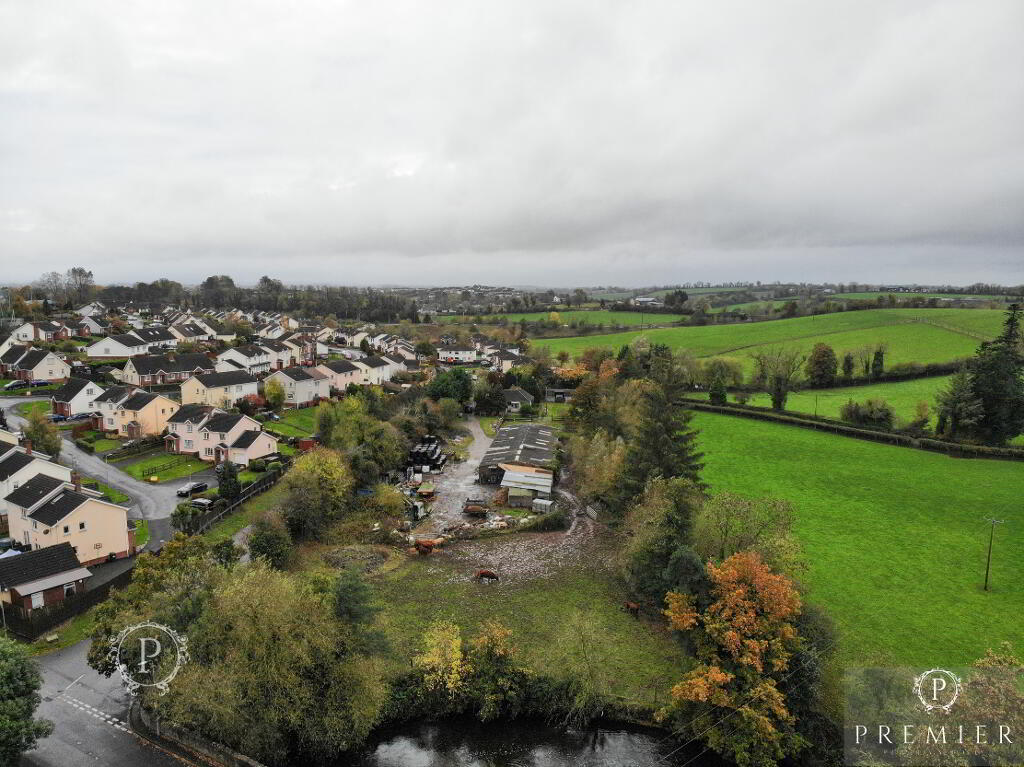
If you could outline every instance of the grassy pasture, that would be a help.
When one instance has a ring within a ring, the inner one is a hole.
[[[878,309],[751,323],[668,328],[565,338],[533,340],[533,346],[549,348],[554,354],[563,349],[576,356],[589,347],[602,346],[616,349],[642,334],[653,343],[663,343],[674,349],[687,349],[699,357],[722,355],[746,357],[760,348],[779,344],[796,346],[809,351],[817,341],[827,343],[840,352],[879,342],[888,343],[887,362],[939,362],[972,355],[980,341],[971,334],[993,337],[999,332],[1004,314],[999,310],[917,309]]]
[[[317,408],[311,407],[309,408],[294,408],[281,412],[279,421],[266,421],[263,426],[267,431],[288,437],[305,437],[313,434],[316,427],[316,418]]]
[[[810,430],[716,414],[698,413],[694,419],[705,455],[704,477],[713,491],[728,490],[752,496],[773,495],[792,501],[796,511],[796,529],[810,566],[804,578],[812,601],[820,602],[836,620],[841,632],[840,658],[846,663],[965,665],[1006,639],[1019,647],[1024,643],[1024,512],[1019,501],[1024,490],[1024,468],[1017,462],[958,458],[831,435]],[[1007,520],[997,530],[991,592],[982,591],[989,528],[986,516]]]

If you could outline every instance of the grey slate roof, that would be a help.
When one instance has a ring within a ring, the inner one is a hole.
[[[7,495],[5,499],[19,507],[25,509],[30,508],[59,487],[65,484],[62,480],[42,474],[38,474]]]
[[[204,387],[218,387],[245,384],[256,383],[257,379],[245,371],[228,371],[203,374],[195,376]]]
[[[89,385],[93,385],[93,382],[88,380],[74,377],[69,377],[63,385],[53,393],[52,399],[57,402],[69,402]]]
[[[211,416],[208,421],[201,426],[201,430],[222,433],[230,431],[244,416],[240,414],[224,413],[216,413]]]
[[[23,553],[17,556],[0,559],[0,583],[7,588],[15,588],[22,584],[81,568],[79,561],[70,543],[66,542]]]
[[[240,435],[230,447],[243,449],[247,448],[264,432],[256,430],[246,430]]]
[[[10,446],[11,449],[0,455],[0,481],[5,481],[15,473],[26,466],[30,464],[35,460],[36,456],[28,455],[12,446]]]
[[[324,366],[336,373],[343,374],[345,373],[358,372],[359,368],[351,362],[344,360],[335,360],[324,363]]]
[[[314,377],[302,367],[295,366],[293,367],[285,368],[280,371],[278,371],[294,381],[299,381],[312,380]]]
[[[139,391],[133,394],[118,406],[122,409],[127,410],[137,411],[143,408],[155,399],[158,395],[151,393]]]
[[[188,422],[197,423],[201,421],[207,414],[213,410],[212,406],[196,403],[183,405],[168,419],[168,423],[184,423]]]
[[[533,424],[519,424],[502,426],[480,463],[480,468],[488,468],[504,463],[520,464],[542,468],[550,468],[554,463],[557,444],[554,430],[550,427]]]
[[[88,496],[70,489],[65,489],[33,511],[28,517],[48,526],[52,526],[56,524],[88,500]]]

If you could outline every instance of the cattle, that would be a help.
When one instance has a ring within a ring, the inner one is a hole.
[[[417,552],[423,555],[428,555],[432,553],[435,548],[439,548],[445,541],[444,537],[432,539],[418,539],[414,541],[414,545]]]
[[[640,604],[630,601],[626,601],[623,608],[635,618],[639,618]]]
[[[475,578],[480,581],[490,583],[499,581],[499,577],[494,571],[483,569],[485,570],[480,570],[476,573]]]

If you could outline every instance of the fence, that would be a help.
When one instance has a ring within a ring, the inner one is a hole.
[[[186,463],[195,457],[187,454],[182,454],[169,459],[162,463],[146,467],[146,475],[158,475],[163,472],[176,466]]]
[[[33,641],[50,629],[84,612],[107,598],[113,589],[125,586],[131,581],[133,570],[129,569],[94,589],[89,590],[66,597],[63,601],[52,605],[27,611],[17,606],[5,605],[5,624],[7,631],[24,640]]]
[[[264,492],[274,486],[284,474],[284,468],[273,471],[268,471],[264,477],[245,487],[239,497],[222,509],[212,510],[203,515],[193,527],[193,533],[198,534],[206,531],[221,519],[234,511],[251,498]]]
[[[683,398],[678,404],[697,410],[740,416],[753,419],[780,423],[882,443],[943,453],[953,456],[966,458],[971,457],[1024,461],[1024,448],[993,447],[952,442],[926,437],[916,437],[902,433],[881,431],[849,424],[841,423],[821,417],[783,413],[753,406],[733,405],[719,406],[703,401]]]
[[[129,457],[147,452],[159,447],[163,447],[164,443],[163,438],[150,438],[142,441],[135,445],[118,448],[107,455],[107,460],[112,461],[117,461]]]

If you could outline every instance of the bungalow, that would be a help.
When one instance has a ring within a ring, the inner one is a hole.
[[[13,365],[5,365],[9,377],[25,380],[61,381],[69,377],[71,370],[70,365],[52,352],[46,350],[30,349],[25,354],[21,355]]]
[[[11,537],[19,543],[37,550],[68,542],[83,565],[95,564],[134,555],[136,551],[134,540],[134,526],[129,525],[126,508],[101,499],[100,493],[82,488],[80,480],[70,483],[42,474],[38,474],[5,497]]]
[[[521,411],[524,406],[533,406],[534,400],[534,396],[516,385],[502,391],[506,402],[506,411],[510,413],[517,413]]]
[[[117,358],[130,357],[147,353],[150,345],[134,334],[137,330],[132,333],[120,334],[102,338],[87,346],[86,351],[87,356],[91,358]]]
[[[69,418],[74,416],[96,411],[95,398],[104,393],[104,389],[98,384],[87,379],[70,377],[61,388],[54,392],[51,398],[52,412]]]
[[[247,372],[240,370],[232,372],[216,372],[193,376],[181,385],[181,404],[204,404],[227,408],[232,407],[238,400],[250,395],[258,395],[258,380]]]
[[[196,342],[213,340],[217,334],[200,326],[194,322],[185,322],[174,325],[170,325],[169,331],[180,341]]]
[[[183,382],[196,375],[214,372],[214,362],[203,353],[187,353],[185,354],[166,354],[144,355],[131,358],[126,362],[122,372],[121,380],[125,383],[137,386],[145,386],[175,384]]]
[[[133,334],[149,345],[149,350],[156,348],[160,348],[171,349],[178,345],[179,339],[168,327],[156,325],[152,326],[134,329]]]
[[[85,583],[93,574],[81,565],[73,546],[67,541],[46,548],[0,559],[0,600],[23,614],[29,614],[32,610],[61,603],[65,598],[86,591]]]
[[[328,397],[330,393],[330,382],[327,376],[317,371],[313,368],[290,367],[273,372],[266,380],[276,380],[284,389],[286,397],[285,404],[296,406],[314,402],[319,399]]]
[[[48,321],[28,322],[14,329],[11,334],[16,341],[25,342],[42,341],[47,343],[70,338],[71,333],[70,329],[60,322]]]
[[[345,390],[349,384],[361,384],[363,380],[363,370],[352,362],[345,360],[335,360],[318,365],[316,370],[328,377],[330,388],[334,390]]]
[[[270,350],[257,345],[244,345],[228,349],[217,356],[217,363],[215,368],[217,372],[227,372],[233,370],[243,370],[252,375],[268,373],[271,367]]]

